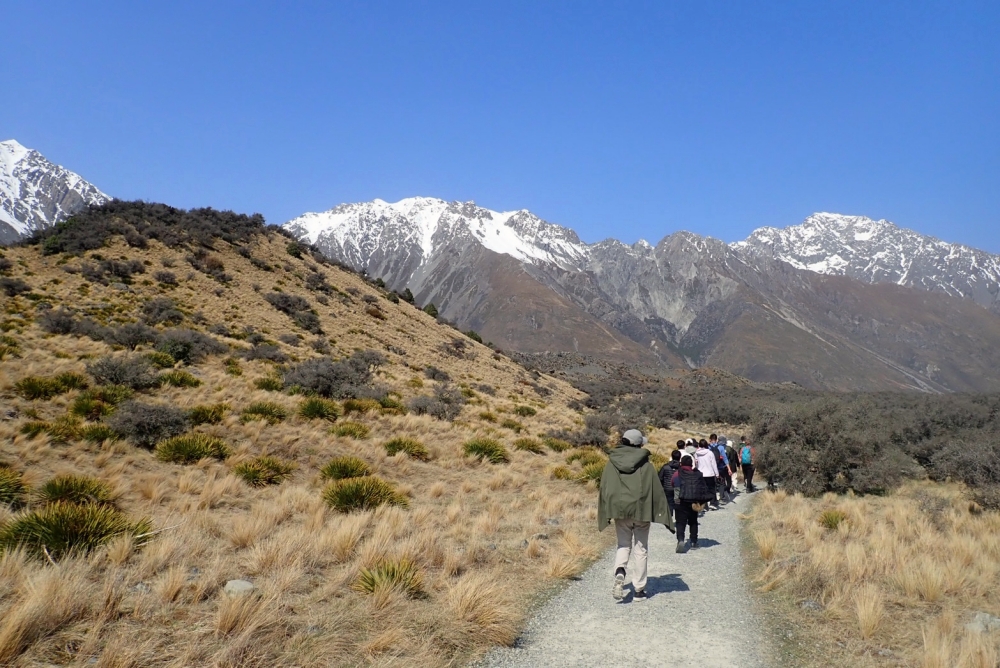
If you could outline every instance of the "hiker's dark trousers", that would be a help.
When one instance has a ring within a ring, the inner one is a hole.
[[[686,527],[690,527],[690,538],[693,543],[698,540],[698,512],[692,508],[692,502],[688,502],[681,500],[676,506],[675,527],[677,540],[682,542],[685,539]]]
[[[755,467],[751,464],[741,464],[745,483],[747,491],[753,490],[753,485],[752,483]]]
[[[717,506],[719,501],[716,488],[717,478],[710,476],[702,478],[705,485],[706,493],[710,498],[712,503]]]

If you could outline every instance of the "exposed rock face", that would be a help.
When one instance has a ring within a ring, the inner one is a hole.
[[[328,255],[385,280],[393,289],[411,288],[420,303],[435,302],[444,317],[480,332],[502,346],[529,352],[568,351],[654,366],[714,366],[761,381],[793,381],[809,387],[845,390],[910,388],[928,391],[1000,389],[1000,319],[977,305],[996,308],[997,257],[929,239],[886,223],[819,214],[802,226],[825,230],[814,233],[760,229],[745,242],[731,244],[681,231],[666,237],[654,247],[642,240],[630,246],[611,240],[585,245],[571,229],[546,223],[526,211],[497,213],[466,203],[414,197],[394,204],[381,201],[342,205],[325,213],[305,215],[285,224],[296,235],[318,245]],[[891,273],[905,259],[910,272]],[[874,263],[862,264],[865,253],[873,253]]]
[[[48,161],[38,152],[24,147],[14,140],[0,142],[0,244],[9,244],[31,235],[34,231],[54,225],[89,205],[108,202],[110,198],[78,175]]]

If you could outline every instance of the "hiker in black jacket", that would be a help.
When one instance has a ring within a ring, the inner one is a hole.
[[[674,450],[671,455],[671,461],[663,465],[658,474],[660,482],[666,495],[672,516],[676,516],[676,507],[673,490],[673,475],[681,466],[681,450]],[[683,441],[679,442],[683,445]]]
[[[710,498],[705,485],[705,479],[699,470],[693,469],[693,460],[688,454],[681,458],[681,467],[673,474],[673,495],[677,510],[677,519],[675,523],[676,535],[678,539],[676,552],[681,553],[686,552],[688,548],[684,541],[685,528],[690,526],[690,547],[698,548],[698,514]]]

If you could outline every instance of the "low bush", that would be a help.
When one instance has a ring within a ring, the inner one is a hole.
[[[157,341],[158,331],[142,323],[127,323],[116,327],[109,327],[98,330],[100,337],[108,343],[122,346],[130,350],[134,350],[140,345]]]
[[[244,351],[243,356],[248,360],[264,360],[280,364],[287,362],[289,358],[278,346],[271,344],[262,344],[254,344],[250,349]]]
[[[376,370],[387,362],[384,356],[374,351],[366,350],[355,353],[348,359],[334,362],[327,358],[314,358],[293,366],[284,376],[284,387],[296,386],[325,398],[346,399],[370,395],[373,376]]]
[[[430,454],[424,445],[415,439],[400,437],[386,441],[383,445],[386,452],[390,457],[400,452],[404,452],[409,456],[417,460],[426,461],[430,460]]]
[[[517,415],[523,417],[529,417],[537,415],[537,410],[530,406],[522,405],[516,405],[513,412]]]
[[[443,382],[449,382],[451,379],[450,375],[446,372],[434,366],[427,366],[424,370],[425,375],[428,379]]]
[[[166,270],[162,270],[154,273],[153,277],[158,283],[169,286],[174,286],[178,285],[178,281],[176,275],[172,272]]]
[[[167,353],[177,361],[187,364],[193,364],[198,363],[208,356],[225,353],[229,347],[213,337],[204,333],[189,329],[178,328],[167,330],[160,334],[157,344],[156,349],[161,352]]]
[[[68,335],[74,332],[76,321],[72,312],[60,306],[59,308],[47,310],[38,317],[37,321],[40,327],[45,331],[52,334]]]
[[[497,440],[489,438],[475,438],[466,442],[463,446],[463,451],[466,456],[474,457],[486,460],[494,464],[509,463],[509,456],[505,447]]]
[[[334,402],[329,400],[316,397],[311,397],[302,401],[298,408],[298,415],[305,419],[320,419],[334,422],[341,415],[341,408]]]
[[[151,531],[152,525],[148,519],[134,521],[127,515],[111,506],[90,504],[53,503],[31,511],[20,513],[0,527],[0,552],[21,548],[34,557],[58,559],[71,554],[89,552],[106,544],[114,538],[123,535],[130,535],[140,545]]]
[[[35,497],[41,504],[62,503],[106,505],[116,507],[116,497],[110,485],[98,479],[81,475],[69,474],[57,476],[48,481],[36,490]]]
[[[105,356],[87,365],[87,371],[99,385],[119,385],[128,387],[134,390],[141,390],[156,387],[159,381],[148,359],[142,356],[134,354],[117,356]]]
[[[410,411],[419,415],[426,414],[441,420],[448,421],[454,420],[461,412],[462,408],[466,402],[466,398],[455,388],[440,386],[436,388],[434,397],[422,395],[412,399],[409,404]]]
[[[277,337],[279,341],[293,347],[299,347],[302,342],[302,338],[298,335],[288,333],[286,334],[282,334]]]
[[[406,497],[398,492],[392,484],[377,477],[369,476],[348,478],[334,481],[324,490],[323,497],[327,504],[339,512],[349,513],[353,511],[371,510],[383,505],[392,505],[405,507],[409,504]]]
[[[155,448],[155,456],[161,461],[170,463],[185,464],[194,463],[205,458],[225,459],[230,453],[230,449],[222,439],[205,434],[197,433],[189,433],[164,440],[158,443]]]
[[[241,411],[240,422],[245,423],[255,420],[264,420],[273,425],[283,421],[287,416],[287,412],[285,408],[280,405],[273,402],[254,402]]]
[[[279,378],[269,376],[267,377],[259,378],[254,381],[254,387],[259,390],[279,392],[284,389],[283,381]]]
[[[157,442],[182,433],[188,428],[187,411],[163,404],[147,404],[133,400],[123,403],[108,420],[108,425],[121,437],[129,440],[136,445],[145,448],[152,448]]]
[[[96,443],[101,443],[105,441],[117,439],[117,435],[112,428],[104,424],[93,424],[84,426],[80,430],[80,437],[87,442]]]
[[[203,424],[217,424],[222,422],[226,413],[229,409],[229,405],[225,403],[219,403],[210,405],[198,405],[192,408],[189,413],[189,419],[192,425],[196,426]]]
[[[0,279],[0,290],[8,297],[14,297],[21,294],[28,293],[32,290],[29,285],[21,279],[5,277]]]
[[[496,423],[498,419],[495,413],[488,411],[484,411],[479,414],[479,418],[484,421],[491,423]]]
[[[224,362],[225,372],[229,375],[235,377],[240,377],[243,373],[241,366],[238,360],[233,357],[228,357]]]
[[[165,297],[159,297],[145,303],[141,310],[143,316],[143,320],[148,324],[153,325],[163,323],[174,325],[179,324],[184,318],[183,314],[177,307],[172,299]]]
[[[253,488],[279,484],[289,477],[295,468],[295,463],[268,456],[260,456],[233,466],[232,472]]]
[[[396,591],[410,598],[419,598],[424,596],[422,578],[416,564],[408,559],[404,559],[397,561],[382,561],[370,569],[363,567],[351,588],[363,593],[372,594]]]
[[[0,505],[4,505],[15,510],[23,506],[27,500],[28,488],[24,481],[21,473],[7,466],[0,465]]]
[[[370,427],[361,423],[350,421],[346,421],[338,424],[331,428],[330,432],[337,436],[358,439],[366,438],[370,432]]]
[[[169,369],[173,368],[177,361],[168,353],[157,351],[152,351],[144,354],[144,357],[149,361],[151,365],[159,369]]]
[[[544,448],[541,442],[533,438],[519,438],[514,441],[513,446],[516,450],[526,451],[535,454],[544,454]]]
[[[378,411],[382,408],[380,402],[374,399],[348,399],[343,402],[344,414],[357,413],[365,413],[373,411]]]
[[[186,371],[180,370],[172,370],[172,371],[159,375],[160,383],[176,387],[187,387],[189,388],[201,386],[202,381]]]
[[[339,480],[343,479],[364,477],[370,475],[371,471],[367,464],[359,458],[347,456],[335,457],[320,470],[321,477],[326,480]]]

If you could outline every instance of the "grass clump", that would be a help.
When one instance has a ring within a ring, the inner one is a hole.
[[[526,451],[535,454],[544,454],[544,449],[542,443],[536,439],[532,438],[519,438],[514,441],[513,446],[516,450]]]
[[[503,420],[499,425],[503,428],[510,429],[516,433],[520,433],[524,428],[523,424],[515,420],[509,418]]]
[[[130,398],[133,393],[131,389],[123,385],[114,385],[110,386],[100,386],[86,390],[76,397],[70,407],[70,413],[88,420],[98,420],[113,413],[118,404]]]
[[[601,478],[607,461],[602,461],[598,462],[594,462],[586,465],[577,479],[580,483],[585,483],[589,481],[594,481],[599,487]]]
[[[287,416],[287,412],[285,408],[280,405],[273,402],[256,402],[251,404],[242,410],[240,420],[243,424],[255,420],[264,420],[273,425],[282,422]]]
[[[82,426],[80,420],[72,415],[66,415],[58,418],[49,424],[46,430],[53,442],[58,443],[67,443],[76,440],[80,437],[80,430]]]
[[[423,461],[428,461],[430,458],[430,454],[424,445],[415,439],[400,437],[387,441],[383,445],[388,455],[392,456],[400,452],[404,452],[411,457]]]
[[[825,529],[836,530],[843,521],[847,520],[847,515],[843,511],[835,509],[829,509],[822,512],[819,518],[819,522]]]
[[[225,372],[229,375],[235,377],[242,376],[243,372],[239,360],[234,357],[227,357],[224,361]]]
[[[294,463],[269,456],[259,456],[234,466],[232,472],[253,488],[279,484],[289,477],[295,468]]]
[[[192,433],[171,438],[158,443],[155,449],[155,456],[161,461],[170,463],[185,464],[193,463],[205,458],[225,459],[230,453],[230,449],[222,439],[199,433]]]
[[[543,443],[550,449],[555,452],[560,453],[570,449],[574,446],[567,441],[554,437],[547,437],[543,439]]]
[[[496,414],[490,411],[486,411],[479,413],[479,418],[484,421],[491,423],[496,423],[498,418],[497,418]]]
[[[551,472],[551,476],[553,479],[564,480],[571,480],[576,476],[569,467],[560,465],[555,467]]]
[[[117,436],[113,429],[107,425],[103,424],[87,425],[81,428],[79,434],[82,439],[88,442],[95,443],[100,443],[109,440],[115,440]]]
[[[382,404],[378,401],[373,399],[348,399],[344,401],[344,413],[347,414],[355,412],[363,414],[372,411],[378,411],[382,408]]]
[[[323,467],[320,471],[321,477],[326,480],[337,480],[362,477],[370,475],[370,470],[366,462],[356,457],[343,456],[334,458]]]
[[[254,380],[254,387],[261,390],[268,391],[283,391],[284,385],[281,379],[272,376],[268,376]]]
[[[353,584],[352,588],[362,593],[373,594],[390,591],[398,591],[411,598],[418,598],[424,595],[422,578],[415,563],[407,559],[396,561],[383,561],[370,569],[362,568],[358,577]]]
[[[583,448],[567,456],[566,463],[571,464],[577,461],[584,467],[597,463],[603,463],[605,457],[596,450],[591,448]]]
[[[21,548],[34,557],[58,559],[71,553],[86,553],[104,545],[117,536],[130,535],[138,542],[147,536],[152,528],[149,519],[134,521],[126,514],[109,505],[56,502],[31,511],[18,514],[0,527],[0,552]]]
[[[35,495],[39,502],[43,504],[64,503],[105,505],[114,507],[116,496],[109,484],[94,478],[81,475],[69,474],[58,476],[50,480],[37,489]]]
[[[22,424],[19,430],[21,434],[26,435],[32,438],[36,437],[40,434],[45,433],[49,430],[50,426],[48,422],[37,420],[33,420]]]
[[[334,422],[341,414],[340,408],[335,402],[318,397],[311,397],[302,401],[298,408],[298,415],[305,419],[320,419]]]
[[[366,438],[370,432],[370,428],[362,423],[351,421],[346,421],[336,425],[330,429],[330,433],[337,436],[358,439]]]
[[[323,498],[331,507],[340,512],[349,513],[353,511],[368,510],[376,508],[382,505],[394,505],[404,507],[408,505],[406,497],[399,493],[391,483],[374,476],[370,476],[348,478],[334,481],[326,489],[323,494]]]
[[[230,406],[226,403],[219,403],[208,405],[198,405],[192,408],[189,413],[189,419],[192,425],[196,426],[203,424],[217,424],[221,423]]]
[[[519,405],[514,408],[513,412],[517,415],[523,417],[529,417],[537,415],[537,410],[532,407],[524,405]]]
[[[201,385],[202,381],[186,371],[180,370],[173,370],[159,376],[160,381],[164,384],[176,387],[197,387]]]
[[[78,374],[69,373],[53,377],[28,376],[15,383],[14,390],[21,397],[30,400],[47,400],[71,390],[86,386],[86,379]]]
[[[378,400],[381,407],[380,412],[384,415],[404,415],[407,413],[407,409],[403,403],[397,398],[388,395]]]
[[[28,490],[27,486],[23,481],[21,473],[0,463],[0,503],[14,509],[19,508],[25,504]]]
[[[144,357],[149,361],[151,365],[159,369],[170,369],[175,365],[176,361],[170,354],[160,351],[152,351],[145,354]]]
[[[484,459],[494,464],[509,463],[509,456],[507,451],[503,444],[494,439],[488,438],[476,438],[466,442],[463,447],[464,455]]]

